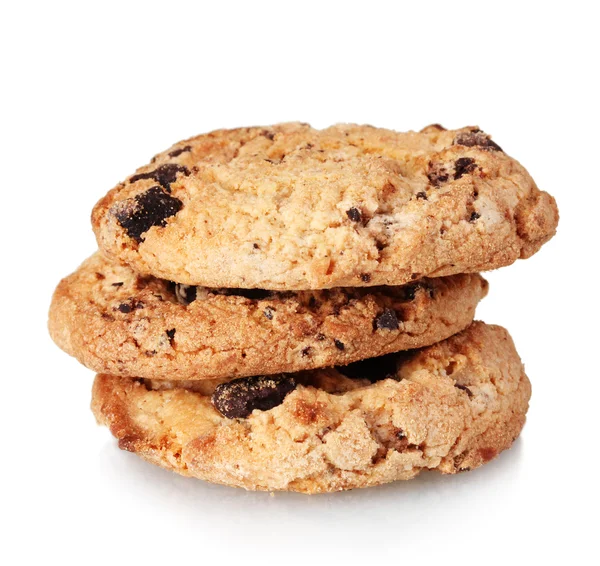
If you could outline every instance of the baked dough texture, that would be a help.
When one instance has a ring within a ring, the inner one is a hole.
[[[464,331],[430,347],[395,356],[393,377],[378,380],[377,360],[363,377],[344,368],[314,370],[293,375],[298,386],[271,410],[255,410],[245,419],[224,418],[212,405],[210,395],[222,380],[175,382],[137,380],[98,374],[94,385],[92,408],[99,422],[109,427],[122,449],[135,452],[150,462],[184,475],[252,490],[288,490],[309,493],[335,491],[370,486],[412,477],[427,469],[449,474],[476,468],[511,446],[524,425],[531,387],[508,332],[500,327],[475,322]]]
[[[292,290],[379,285],[399,285],[418,279],[494,269],[533,255],[555,232],[559,216],[553,197],[539,190],[525,169],[475,126],[451,131],[431,125],[420,132],[403,133],[367,126],[341,124],[319,131],[299,122],[272,126],[215,131],[180,142],[161,154],[107,194],[95,207],[91,218],[99,247],[114,259],[128,264],[141,274],[198,286]]]
[[[296,371],[349,363],[361,359],[432,344],[462,330],[472,322],[477,304],[487,293],[487,283],[479,274],[465,274],[423,280],[398,287],[351,288],[301,292],[271,292],[259,290],[190,288],[154,278],[138,276],[130,267],[118,265],[97,252],[74,273],[60,281],[50,307],[49,327],[52,338],[64,350],[95,371],[119,376],[183,380],[225,378]]]

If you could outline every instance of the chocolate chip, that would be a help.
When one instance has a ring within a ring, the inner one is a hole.
[[[139,180],[146,179],[152,179],[161,185],[167,192],[171,193],[171,183],[175,182],[178,173],[182,173],[186,176],[190,174],[188,168],[184,166],[172,163],[168,163],[160,166],[155,170],[146,173],[142,173],[132,176],[129,180],[130,184]]]
[[[259,245],[257,243],[253,243],[253,249],[257,249],[256,250],[260,249]]]
[[[399,322],[395,311],[387,307],[384,311],[375,318],[373,323],[374,327],[374,330],[381,330],[385,329],[390,330],[398,330],[399,326]]]
[[[370,282],[371,278],[371,275],[367,273],[364,273],[360,275],[361,280],[364,282]]]
[[[337,371],[349,378],[360,379],[367,379],[372,382],[388,378],[394,378],[397,373],[397,354],[388,354],[383,356],[362,360],[343,366],[336,366]]]
[[[190,152],[191,150],[191,145],[187,145],[181,148],[178,148],[168,153],[169,157],[176,157],[180,155],[185,152]]]
[[[183,206],[182,201],[167,194],[160,187],[156,186],[136,196],[121,203],[115,214],[117,220],[131,238],[135,239],[139,243],[144,241],[142,235],[154,226],[166,226],[167,218],[176,215]]]
[[[473,158],[466,157],[462,157],[455,161],[455,168],[454,179],[459,179],[465,174],[471,173],[477,166]]]
[[[469,219],[469,222],[473,223],[482,216],[480,214],[476,212],[472,212]]]
[[[175,294],[178,301],[182,304],[187,305],[196,300],[197,296],[197,290],[196,286],[192,286],[183,284],[175,283]]]
[[[429,162],[427,176],[430,182],[433,186],[438,187],[447,182],[450,176],[448,171],[443,163],[437,163]]]
[[[353,207],[346,211],[348,218],[354,222],[360,222],[362,218],[362,215],[359,209]]]
[[[296,388],[296,382],[292,377],[282,376],[257,376],[246,378],[240,378],[218,385],[212,396],[212,402],[215,408],[224,416],[228,418],[244,418],[250,415],[254,409],[269,410],[281,404],[287,395]]]
[[[421,192],[416,193],[416,198],[422,200],[428,200],[427,194],[425,192],[421,191]]]
[[[117,282],[110,284],[114,287],[119,287],[123,286],[124,283],[122,282]]]
[[[310,355],[311,353],[311,348],[309,347],[304,347],[306,348],[302,349],[301,354],[302,357],[306,357]]]
[[[270,308],[272,307],[267,307],[263,312],[265,316],[268,320],[272,320],[273,319],[273,315],[274,309]]]
[[[461,384],[455,383],[455,387],[466,392],[468,396],[468,397],[472,397],[473,395],[472,391],[466,386],[465,386]]]
[[[462,145],[468,147],[478,147],[485,150],[492,151],[503,151],[499,145],[492,141],[488,135],[480,130],[471,130],[473,131],[460,133],[453,139],[453,145]]]
[[[143,309],[145,306],[143,302],[134,299],[130,299],[128,302],[119,304],[115,309],[125,314],[132,312],[134,310]]]
[[[337,339],[334,339],[334,343],[336,348],[341,351],[345,350],[345,344]]]
[[[176,330],[177,329],[173,328],[165,331],[168,338],[171,345],[172,345]]]

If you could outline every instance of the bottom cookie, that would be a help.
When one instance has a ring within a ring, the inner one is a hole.
[[[435,345],[414,351],[384,356],[333,369],[321,369],[262,379],[167,382],[98,375],[94,383],[92,408],[99,422],[108,426],[122,449],[135,452],[146,460],[179,473],[222,484],[254,490],[284,490],[313,493],[365,487],[413,477],[426,468],[454,474],[480,466],[511,446],[523,427],[531,391],[530,384],[507,330],[476,321],[462,332]],[[222,412],[231,416],[249,414],[244,418],[227,418]]]

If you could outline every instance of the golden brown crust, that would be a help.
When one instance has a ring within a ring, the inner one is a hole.
[[[378,285],[398,285],[420,278],[494,269],[534,254],[555,232],[559,215],[553,198],[538,189],[526,170],[475,127],[449,131],[430,126],[421,132],[401,133],[367,126],[339,125],[319,131],[305,124],[280,124],[271,127],[216,131],[178,143],[100,199],[91,218],[99,246],[112,256],[133,266],[138,272],[193,285],[274,289],[313,289]],[[151,190],[155,191],[144,205],[137,201]],[[136,210],[153,217],[134,218]]]
[[[330,369],[306,372],[303,383],[278,406],[268,411],[255,411],[246,419],[226,419],[211,406],[209,382],[204,382],[205,391],[193,391],[194,383],[146,383],[105,375],[95,378],[92,408],[98,420],[109,427],[123,448],[137,453],[145,459],[179,473],[223,484],[261,490],[288,490],[312,493],[364,487],[416,476],[422,469],[436,469],[446,474],[476,468],[511,446],[524,424],[531,387],[509,334],[502,328],[475,322],[465,331],[431,347],[425,348],[400,364],[396,378],[370,384],[366,379],[351,380]]]
[[[95,371],[120,376],[183,380],[225,378],[296,371],[342,364],[395,351],[427,346],[463,329],[472,321],[477,303],[487,292],[487,282],[477,274],[458,275],[416,282],[402,288],[378,287],[278,294],[259,300],[203,290],[189,306],[177,302],[173,287],[163,280],[139,277],[130,268],[110,262],[98,253],[87,260],[77,271],[60,282],[54,295],[50,310],[49,325],[51,336],[61,348]]]

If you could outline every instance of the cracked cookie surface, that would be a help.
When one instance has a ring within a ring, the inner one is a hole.
[[[531,389],[509,334],[501,327],[475,322],[464,331],[428,348],[395,356],[391,379],[377,372],[340,369],[317,370],[294,374],[295,388],[270,410],[254,410],[247,418],[231,419],[222,416],[211,403],[211,395],[223,380],[190,382],[137,380],[98,374],[94,385],[92,408],[99,422],[109,427],[122,449],[135,452],[148,461],[187,476],[254,490],[287,490],[312,493],[371,486],[401,479],[410,479],[426,468],[450,474],[476,468],[511,446],[524,425]]]
[[[273,289],[311,289],[402,284],[415,279],[493,269],[533,255],[554,233],[559,219],[554,198],[539,190],[525,169],[476,127],[448,131],[435,125],[418,132],[401,133],[367,126],[339,125],[320,131],[305,124],[281,124],[273,126],[214,131],[176,144],[108,193],[94,208],[92,222],[100,248],[144,274],[192,285]]]
[[[418,281],[399,287],[378,287],[326,290],[310,292],[274,292],[238,289],[209,289],[177,285],[151,277],[140,277],[131,268],[117,264],[96,253],[74,273],[61,281],[54,295],[50,310],[49,325],[51,336],[61,348],[95,371],[122,376],[173,379],[205,379],[289,372],[349,363],[359,359],[429,345],[464,329],[473,320],[476,304],[487,294],[487,282],[477,274],[464,274]]]

